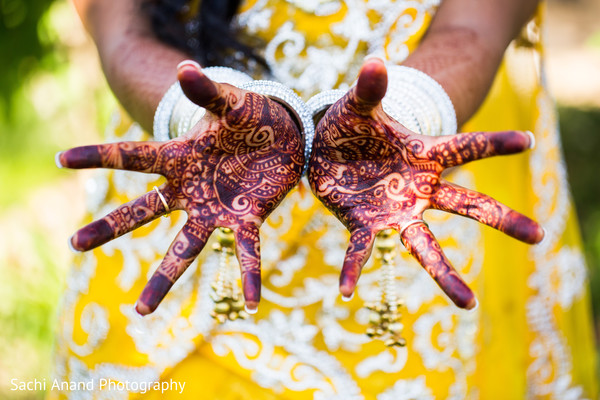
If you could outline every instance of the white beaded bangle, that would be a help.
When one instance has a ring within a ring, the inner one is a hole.
[[[338,89],[334,89],[321,92],[315,95],[308,100],[306,104],[310,110],[313,117],[314,118],[325,112],[330,106],[336,102],[345,95],[346,91]]]
[[[265,95],[283,104],[296,117],[305,139],[305,156],[306,162],[304,167],[306,171],[314,137],[314,125],[311,112],[303,101],[290,89],[279,83],[271,81],[253,81],[251,77],[239,71],[225,67],[211,67],[202,69],[203,73],[213,81],[229,83],[242,89]],[[154,117],[154,139],[160,141],[166,141],[185,133],[201,119],[205,112],[204,108],[200,107],[192,102],[183,94],[179,82],[175,82],[169,89],[159,104]]]
[[[283,104],[289,111],[293,113],[296,118],[297,122],[301,124],[301,130],[304,136],[305,142],[305,147],[304,151],[305,157],[305,162],[304,171],[306,171],[312,147],[315,131],[311,110],[301,99],[297,94],[287,87],[279,83],[272,81],[259,80],[243,84],[240,88],[246,90],[255,92],[269,97],[278,102]]]
[[[388,88],[382,102],[383,109],[389,115],[412,131],[433,136],[454,134],[457,130],[457,126],[455,110],[449,97],[440,84],[423,72],[409,67],[393,65],[387,66],[388,76]],[[320,93],[312,97],[307,103],[312,112],[313,118],[317,116],[342,97],[346,93],[341,90],[328,90]]]
[[[455,134],[457,130],[457,122],[454,107],[449,97],[441,85],[428,75],[416,69],[403,66],[392,65],[387,67],[388,73],[388,88],[382,103],[385,112],[408,128],[419,133],[434,136]]]
[[[155,140],[162,141],[166,141],[183,134],[199,121],[204,114],[205,110],[188,99],[184,94],[180,86],[179,82],[175,82],[169,89],[163,97],[160,102],[155,113],[153,127],[153,132]],[[227,67],[209,67],[202,69],[202,72],[213,81],[227,83],[237,86],[253,81],[251,77],[244,73]]]

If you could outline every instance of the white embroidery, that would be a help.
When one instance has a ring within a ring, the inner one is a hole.
[[[139,352],[148,355],[150,362],[163,369],[176,364],[185,358],[195,347],[194,339],[200,335],[204,336],[208,334],[216,322],[209,316],[215,302],[210,298],[210,284],[214,278],[218,264],[218,254],[209,253],[202,265],[201,272],[198,268],[198,262],[193,262],[174,285],[155,312],[142,318],[134,309],[133,304],[122,304],[120,310],[128,318],[127,332],[133,339]],[[193,291],[197,292],[197,300],[189,317],[181,317],[181,310],[186,302],[190,299]],[[150,274],[155,270],[151,269]]]
[[[317,0],[305,1],[287,1],[305,12],[312,12],[316,17],[333,15],[343,9],[345,13],[341,21],[330,25],[328,34],[321,35],[315,44],[307,42],[304,33],[297,29],[296,21],[287,21],[280,25],[265,47],[265,58],[277,80],[309,97],[321,91],[328,90],[334,87],[345,89],[349,87],[349,81],[356,77],[364,56],[372,54],[388,59],[399,64],[409,53],[405,41],[424,27],[426,14],[433,12],[439,4],[439,0],[421,1],[412,0],[396,1],[380,0],[372,1],[357,0],[323,1]],[[258,35],[272,28],[270,19],[278,5],[266,0],[261,0],[237,17],[237,25],[247,30],[250,34]],[[340,77],[346,76],[347,81],[339,82]],[[390,38],[387,46],[385,38]]]
[[[546,236],[540,244],[531,247],[530,256],[535,264],[535,270],[528,281],[528,285],[536,292],[527,300],[527,321],[535,336],[530,345],[529,352],[533,359],[527,370],[528,382],[528,397],[533,398],[550,395],[554,398],[563,399],[580,399],[583,392],[581,387],[573,386],[571,373],[572,361],[568,344],[561,334],[554,316],[554,311],[557,306],[563,309],[570,307],[575,298],[579,297],[584,284],[585,272],[582,255],[579,250],[565,246],[558,248],[559,242],[565,230],[567,215],[571,207],[569,200],[565,166],[562,157],[554,106],[547,93],[543,89],[538,95],[537,100],[540,116],[535,128],[536,136],[536,145],[530,158],[531,180],[534,191],[539,196],[534,206],[534,217],[546,229]]]
[[[367,358],[358,364],[355,368],[356,373],[360,378],[365,378],[377,371],[381,371],[387,373],[395,373],[401,371],[406,364],[408,357],[408,351],[406,347],[394,348],[387,349],[377,355]]]
[[[426,381],[424,376],[421,376],[412,380],[400,380],[395,383],[393,387],[389,389],[377,396],[377,400],[412,400],[416,399],[421,400],[434,400],[435,398],[430,390],[427,386]]]
[[[314,399],[363,399],[358,386],[335,358],[327,353],[315,349],[312,342],[319,329],[306,320],[302,310],[295,310],[288,315],[284,314],[280,311],[274,310],[267,319],[262,319],[254,323],[250,321],[236,321],[219,327],[220,334],[215,336],[211,343],[214,352],[221,357],[231,353],[242,368],[251,370],[253,380],[262,386],[279,392],[285,389],[297,391],[315,390]],[[283,355],[278,349],[284,350]]]

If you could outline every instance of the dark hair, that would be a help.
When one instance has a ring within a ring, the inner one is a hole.
[[[253,73],[260,69],[269,72],[265,59],[257,54],[254,48],[259,48],[263,46],[257,38],[243,37],[232,29],[231,22],[239,7],[241,0],[201,0],[196,15],[191,13],[190,0],[144,0],[143,9],[149,15],[154,33],[162,41],[185,52],[195,59],[203,66],[227,66]]]

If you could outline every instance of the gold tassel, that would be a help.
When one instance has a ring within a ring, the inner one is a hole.
[[[218,228],[217,237],[217,241],[213,246],[213,250],[219,253],[219,264],[215,278],[211,285],[213,290],[211,297],[215,304],[211,315],[217,322],[221,324],[229,320],[233,321],[239,318],[244,319],[248,318],[248,313],[244,309],[244,300],[241,291],[241,286],[237,266],[230,261],[234,254],[234,249],[235,241],[233,231],[227,228]]]
[[[381,299],[379,303],[366,303],[365,306],[370,311],[369,318],[369,326],[365,333],[371,338],[379,338],[383,340],[386,346],[390,347],[397,346],[406,346],[406,340],[401,336],[403,325],[400,321],[401,317],[400,309],[403,305],[402,301],[398,299],[395,286],[395,269],[394,260],[397,245],[392,238],[393,230],[385,230],[378,234],[375,245],[376,251],[376,260],[381,263],[380,269],[381,277],[380,285],[381,291]]]

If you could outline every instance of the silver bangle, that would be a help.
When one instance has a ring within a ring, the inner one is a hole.
[[[427,74],[413,68],[402,66],[393,65],[387,66],[388,76],[388,88],[382,102],[383,109],[391,117],[414,132],[434,136],[455,134],[457,130],[456,114],[451,100],[441,85]],[[307,103],[313,116],[316,117],[343,96],[345,92],[341,90],[329,90],[313,96]]]
[[[304,136],[305,142],[304,155],[305,153],[305,163],[303,172],[307,170],[309,158],[311,153],[315,130],[311,112],[307,104],[303,102],[297,94],[287,87],[277,82],[261,80],[257,80],[240,85],[240,89],[251,91],[264,95],[284,105],[295,116],[297,121],[301,126],[301,130]]]
[[[441,85],[428,75],[416,69],[403,66],[392,65],[387,67],[388,73],[388,86],[386,94],[382,101],[383,108],[386,113],[409,129],[418,133],[434,136],[455,134],[457,130],[456,114],[451,100]]]
[[[180,86],[179,82],[175,82],[168,90],[161,100],[154,115],[153,132],[155,141],[166,141],[179,136],[186,132],[201,119],[205,112],[204,108],[200,107],[188,99],[184,94]],[[253,81],[251,77],[244,73],[227,67],[209,67],[201,69],[203,73],[212,80],[218,82],[228,83],[238,87],[248,82]]]
[[[346,91],[339,89],[334,89],[321,92],[315,95],[308,100],[306,104],[310,110],[311,114],[313,118],[317,117],[320,114],[325,112],[330,106],[336,102],[346,94]]]

